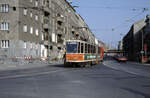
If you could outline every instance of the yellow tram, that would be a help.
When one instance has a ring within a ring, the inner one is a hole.
[[[84,41],[78,40],[67,40],[66,43],[66,51],[65,56],[64,65],[69,65],[84,67],[84,66],[88,66],[96,64],[101,61],[103,61],[103,47],[100,47],[96,45],[88,43]]]

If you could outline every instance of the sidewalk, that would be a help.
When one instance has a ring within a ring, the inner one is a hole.
[[[0,71],[13,70],[25,69],[29,69],[42,67],[46,67],[52,65],[59,64],[63,64],[63,62],[61,61],[53,61],[47,62],[41,61],[43,62],[39,62],[25,63],[19,63],[21,62],[17,63],[19,62],[14,63],[13,61],[13,63],[11,62],[0,63]]]
[[[127,63],[134,64],[141,66],[149,66],[150,68],[150,64],[148,63],[142,63],[130,61],[127,61]]]
[[[128,61],[125,66],[132,67],[133,68],[140,69],[145,71],[150,72],[150,64],[146,63],[144,63],[134,62]]]

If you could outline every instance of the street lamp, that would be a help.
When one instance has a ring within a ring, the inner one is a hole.
[[[144,41],[143,32],[143,28],[141,31],[142,35],[141,38],[142,36],[141,40],[142,39],[141,52],[141,59],[143,64],[144,58]]]

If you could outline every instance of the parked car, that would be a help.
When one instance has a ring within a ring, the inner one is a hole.
[[[119,62],[126,62],[127,60],[128,59],[124,56],[119,56],[115,59]]]

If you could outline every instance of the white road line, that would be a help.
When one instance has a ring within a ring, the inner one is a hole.
[[[120,70],[126,72],[130,74],[136,75],[140,75],[141,77],[141,74],[137,73],[125,68],[126,67],[120,67],[121,64],[119,64],[115,63],[115,65],[113,64],[106,63],[108,64],[104,63],[104,65],[108,67],[116,70]],[[113,63],[113,62],[112,61],[112,63]],[[118,67],[119,67],[119,68],[118,69]]]
[[[66,71],[64,70],[54,70],[56,71],[51,71],[39,73],[30,74],[26,75],[28,74],[24,75],[26,74],[22,75],[16,75],[10,76],[0,77],[0,80],[4,79],[8,79],[19,78],[33,76],[43,75],[55,73],[63,71]]]
[[[112,66],[114,65],[107,64],[104,62],[103,64],[108,67],[116,70],[121,70],[119,68],[115,67]]]

